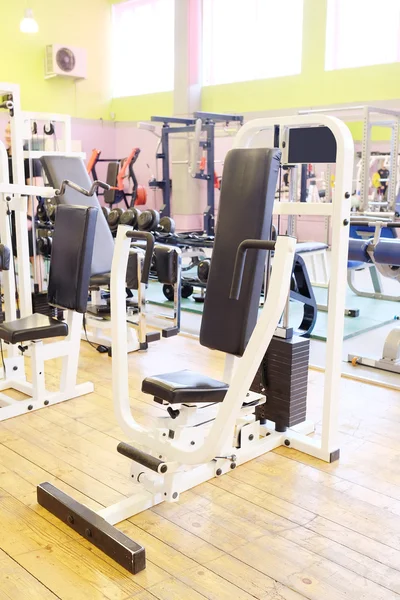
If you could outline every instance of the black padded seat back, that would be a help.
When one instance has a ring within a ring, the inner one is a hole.
[[[119,162],[115,161],[108,163],[106,179],[106,183],[113,187],[117,187],[117,178],[119,170]],[[104,192],[104,202],[111,205],[115,202],[116,198],[116,189],[111,189]]]
[[[89,189],[92,183],[84,163],[82,159],[78,157],[56,156],[49,156],[41,157],[41,161],[46,177],[53,188],[59,189],[63,180],[67,179],[77,184],[86,189]],[[110,272],[114,247],[114,243],[112,235],[103,212],[99,210],[97,219],[95,239],[91,269],[91,275],[102,273]],[[61,205],[65,204],[69,205],[90,206],[100,209],[100,205],[96,194],[90,197],[81,194],[71,188],[67,187],[65,194],[57,199],[57,203]]]
[[[51,305],[81,313],[86,312],[92,259],[96,227],[96,220],[101,211],[94,207],[60,205],[57,207],[53,237],[48,289],[48,300]]]
[[[223,173],[215,241],[212,255],[200,333],[200,343],[204,346],[238,356],[242,356],[257,320],[266,254],[265,251],[248,250],[239,300],[229,300],[237,248],[244,239],[270,239],[272,224],[272,214],[281,154],[279,150],[260,148],[230,150],[226,156]]]

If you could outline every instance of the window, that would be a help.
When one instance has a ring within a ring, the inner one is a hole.
[[[303,0],[203,0],[203,85],[212,85],[293,75],[301,72],[302,44]]]
[[[118,97],[148,94],[173,90],[174,84],[174,0],[128,0],[130,1],[113,5],[113,41],[112,62],[113,96]]]
[[[325,69],[330,70],[398,62],[400,59],[400,0],[328,0]]]

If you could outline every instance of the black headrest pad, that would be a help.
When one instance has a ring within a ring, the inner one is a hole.
[[[82,313],[86,312],[94,242],[98,209],[93,207],[59,205],[56,210],[56,215],[52,247],[48,291],[48,301],[52,305]]]
[[[234,149],[228,152],[224,165],[216,234],[209,275],[200,334],[200,343],[205,346],[238,356],[242,355],[256,323],[264,271],[265,251],[248,250],[239,300],[229,300],[237,248],[244,239],[270,239],[273,207],[281,154],[279,150],[260,148],[251,149]]]

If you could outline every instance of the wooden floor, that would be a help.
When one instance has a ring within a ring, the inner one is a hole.
[[[130,495],[129,461],[115,452],[117,442],[124,438],[113,415],[110,359],[83,343],[80,364],[81,381],[92,379],[96,389],[94,394],[0,423],[0,600],[7,599],[134,600],[249,600],[253,598],[275,600],[400,599],[400,393],[342,380],[340,425],[342,453],[341,462],[329,465],[284,447],[183,494],[178,504],[164,504],[121,523],[120,528],[147,549],[147,570],[133,577],[36,504],[36,485],[48,480],[95,510]],[[222,375],[222,356],[200,348],[195,340],[179,337],[153,344],[147,353],[130,355],[131,398],[135,417],[144,424],[162,410],[139,391],[141,379],[146,375],[191,367],[217,377]],[[323,374],[310,372],[310,415],[319,418]],[[54,385],[60,364],[53,361],[48,379],[49,386]]]

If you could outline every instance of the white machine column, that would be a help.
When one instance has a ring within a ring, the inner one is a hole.
[[[29,316],[32,312],[31,285],[29,252],[27,210],[28,197],[14,195],[13,203],[13,207],[15,211],[15,226],[17,242],[18,266],[18,280],[20,315],[22,317]],[[20,94],[19,86],[7,83],[0,83],[1,94],[12,94],[13,108],[13,115],[10,119],[11,131],[13,178],[13,184],[25,185],[25,177],[23,147],[23,122],[21,117]]]
[[[174,95],[173,100],[174,116],[186,117],[201,109],[201,51],[202,13],[201,0],[175,0],[175,54]],[[184,135],[170,136],[171,162],[171,175],[173,183],[172,196],[172,214],[175,218],[178,229],[194,230],[203,228],[203,218],[202,214],[206,204],[206,187],[204,182],[192,178],[189,173],[190,145]]]

